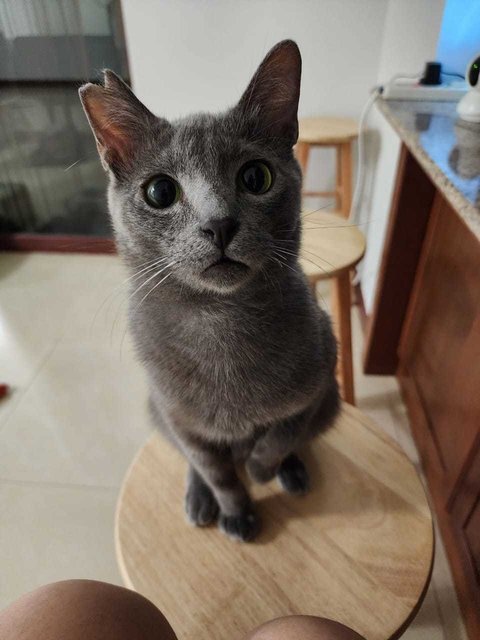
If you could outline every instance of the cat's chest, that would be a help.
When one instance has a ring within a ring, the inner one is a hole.
[[[278,403],[284,400],[294,364],[288,354],[288,347],[277,330],[257,320],[256,327],[251,323],[235,326],[229,323],[212,322],[211,326],[178,323],[175,330],[157,327],[148,338],[144,332],[140,339],[141,351],[150,371],[167,395],[193,407],[211,418],[218,413],[242,413],[246,420],[256,420],[271,403]]]
[[[295,318],[288,325],[285,318],[257,315],[220,318],[216,316],[177,313],[174,321],[166,318],[146,321],[133,327],[142,356],[154,385],[160,391],[168,405],[179,407],[184,415],[194,416],[193,422],[210,427],[212,432],[226,434],[233,429],[238,434],[250,435],[254,426],[282,419],[304,408],[315,395],[323,365],[311,343],[307,323],[295,325]]]
[[[175,371],[178,377],[187,385],[197,387],[207,387],[211,393],[219,386],[233,394],[250,385],[253,378],[257,379],[263,369],[270,371],[273,365],[272,358],[276,350],[272,337],[260,325],[253,329],[248,327],[234,328],[228,326],[199,327],[179,332],[174,336],[170,335],[167,339],[162,341],[161,353],[159,355],[163,367],[171,373]]]

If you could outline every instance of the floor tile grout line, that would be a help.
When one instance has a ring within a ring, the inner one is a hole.
[[[11,409],[7,413],[3,420],[0,423],[0,434],[3,432],[19,405],[37,378],[44,366],[53,354],[61,339],[57,337],[53,342],[50,347],[41,359],[37,366],[34,370],[33,373],[22,390],[18,392],[19,394]],[[3,401],[8,403],[9,399],[7,394]],[[15,400],[12,397],[12,402]]]
[[[33,488],[69,489],[98,490],[119,492],[122,486],[94,485],[89,485],[82,483],[68,483],[48,481],[20,480],[0,477],[0,485],[6,485],[23,486]]]

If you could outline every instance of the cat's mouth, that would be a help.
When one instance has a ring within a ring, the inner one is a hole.
[[[212,270],[226,270],[236,270],[238,269],[244,271],[248,271],[248,266],[241,262],[230,258],[226,256],[223,256],[217,260],[210,265],[205,269],[205,272]]]
[[[247,279],[251,272],[250,268],[244,263],[228,257],[225,255],[211,263],[208,267],[203,270],[202,279],[209,286],[218,291],[220,290],[227,291],[236,289],[239,285]]]

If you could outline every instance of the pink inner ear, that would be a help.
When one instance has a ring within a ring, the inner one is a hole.
[[[126,130],[116,118],[119,110],[118,100],[115,108],[112,98],[104,88],[97,85],[90,85],[83,95],[83,100],[87,113],[101,152],[105,156],[105,160],[109,162],[113,160],[113,156],[118,160],[124,159],[128,153],[130,147],[128,135]]]

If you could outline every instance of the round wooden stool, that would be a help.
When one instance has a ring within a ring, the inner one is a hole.
[[[126,476],[117,507],[115,534],[118,561],[125,585],[139,592],[160,608],[182,640],[240,640],[247,631],[272,618],[292,614],[311,614],[337,620],[371,640],[392,640],[407,628],[420,606],[429,583],[433,553],[432,519],[424,490],[412,464],[396,444],[357,409],[346,404],[335,426],[316,440],[304,457],[311,476],[312,492],[303,498],[287,495],[273,482],[265,486],[249,485],[264,526],[258,540],[249,544],[234,543],[215,527],[195,528],[186,523],[183,504],[187,465],[181,455],[155,433],[139,452]]]
[[[332,279],[332,309],[333,325],[339,344],[340,350],[338,363],[339,377],[343,398],[351,404],[355,404],[352,352],[351,325],[351,271],[364,256],[366,245],[363,233],[342,216],[331,212],[303,213],[303,227],[301,255],[301,265],[311,284],[314,294],[317,282],[324,279]]]
[[[347,118],[326,117],[303,118],[299,122],[299,136],[296,148],[296,154],[305,177],[307,173],[309,156],[311,148],[320,147],[334,147],[336,152],[336,183],[335,190],[331,192],[321,191],[303,191],[303,196],[335,197],[335,208],[345,217],[349,217],[352,198],[352,143],[358,136],[358,125],[355,120]]]

